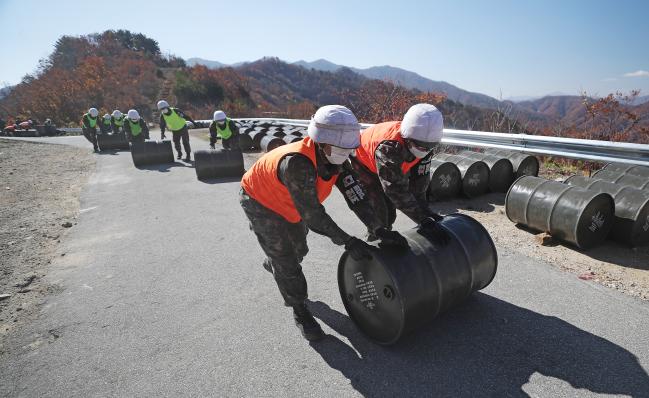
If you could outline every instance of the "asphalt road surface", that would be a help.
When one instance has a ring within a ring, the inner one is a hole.
[[[0,360],[0,395],[37,397],[177,396],[298,397],[399,396],[456,397],[532,397],[619,396],[649,397],[649,304],[564,273],[545,263],[499,248],[499,270],[492,284],[465,303],[389,349],[367,341],[348,319],[337,290],[336,269],[342,249],[314,232],[309,234],[310,251],[303,264],[309,285],[311,307],[328,335],[324,341],[308,344],[294,325],[290,310],[284,307],[272,276],[261,267],[263,255],[238,203],[239,181],[230,180],[198,182],[191,164],[182,163],[136,170],[127,151],[98,155],[97,169],[82,193],[80,222],[67,235],[50,269],[48,281],[64,286],[63,292],[49,297],[40,317],[11,339],[18,348]],[[363,227],[347,208],[340,194],[335,192],[325,204],[332,217],[349,232],[362,235]],[[91,147],[82,137],[60,137],[35,140]],[[396,229],[410,229],[414,224],[400,214]],[[196,149],[208,144],[192,138],[192,144]],[[251,154],[246,160],[248,167],[254,158]]]

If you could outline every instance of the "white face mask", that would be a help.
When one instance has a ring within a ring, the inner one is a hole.
[[[421,158],[419,159],[426,157],[432,150],[432,149],[428,151],[423,151],[419,149],[411,143],[409,143],[408,148],[408,150],[417,158]]]
[[[349,158],[349,156],[353,153],[354,149],[348,149],[332,146],[331,147],[331,155],[325,155],[330,164],[339,165]]]

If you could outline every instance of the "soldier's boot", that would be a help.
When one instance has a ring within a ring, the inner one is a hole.
[[[187,162],[191,162],[191,153],[189,152],[188,151],[184,160]]]
[[[177,155],[177,159],[180,160],[182,159],[182,152],[179,151]]]
[[[293,307],[295,323],[300,330],[304,338],[310,341],[320,340],[326,336],[320,326],[304,303]]]

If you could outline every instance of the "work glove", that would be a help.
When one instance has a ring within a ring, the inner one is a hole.
[[[407,249],[409,246],[406,238],[399,233],[395,231],[388,230],[387,228],[382,227],[378,229],[373,233],[380,239],[379,247],[393,247],[403,249]]]
[[[352,237],[346,241],[344,246],[347,252],[351,255],[353,259],[359,261],[365,259],[371,259],[371,255],[370,252],[371,246],[362,240],[355,237]]]
[[[161,140],[164,140],[165,139],[165,135],[163,132],[161,135]]]
[[[447,231],[440,225],[438,221],[431,217],[427,217],[421,221],[419,227],[418,232],[433,241],[433,243],[438,243],[443,246],[448,244],[450,240],[450,237]],[[437,216],[442,220],[441,216]]]

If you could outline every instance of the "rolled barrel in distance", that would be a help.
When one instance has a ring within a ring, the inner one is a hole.
[[[236,150],[215,149],[217,150],[200,150],[194,152],[194,162],[197,179],[202,180],[223,177],[232,177],[241,176],[245,173],[242,151]]]
[[[138,167],[146,165],[173,163],[174,161],[173,153],[171,143],[168,139],[163,141],[155,141],[135,142],[131,144],[131,153],[134,165]]]
[[[450,243],[442,245],[416,228],[403,233],[410,246],[407,250],[380,248],[372,251],[371,259],[356,261],[346,251],[339,261],[338,281],[341,297],[347,312],[358,328],[373,341],[387,345],[395,343],[404,335],[429,322],[442,312],[462,302],[474,292],[488,286],[496,274],[498,258],[495,246],[489,234],[483,226],[471,217],[461,214],[453,214],[445,217],[439,224],[450,236]]]
[[[505,202],[506,216],[513,222],[541,231],[549,233],[556,238],[572,244],[584,250],[601,244],[607,237],[614,223],[614,202],[611,195],[568,185],[531,176],[523,176],[514,182],[507,194]]]

